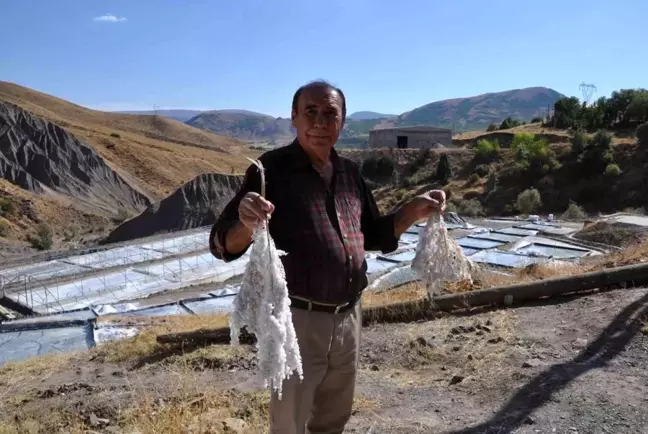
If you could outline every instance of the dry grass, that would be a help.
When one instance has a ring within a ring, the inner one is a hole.
[[[73,226],[80,229],[75,230],[75,237],[67,241],[72,241],[88,234],[95,236],[102,234],[112,227],[112,223],[108,218],[83,212],[73,207],[69,199],[61,196],[51,197],[34,194],[15,185],[4,179],[0,179],[0,196],[14,203],[16,207],[16,213],[5,217],[8,227],[8,232],[5,238],[23,245],[28,244],[25,237],[33,232],[36,222],[31,219],[36,216],[40,221],[46,222],[53,230],[55,243],[64,237],[64,232],[69,231]]]
[[[154,198],[158,199],[168,194],[193,177],[205,172],[240,173],[249,165],[243,156],[257,154],[241,142],[231,138],[215,135],[168,118],[137,115],[127,115],[91,110],[39,92],[10,83],[0,82],[0,99],[17,105],[39,116],[56,123],[90,145],[123,176],[134,181]]]
[[[10,362],[6,363],[0,367],[0,403],[12,396],[11,390],[20,385],[29,384],[39,381],[44,381],[56,373],[66,368],[77,359],[78,353],[53,353],[46,355],[32,358],[16,362]]]
[[[174,316],[143,319],[147,324],[136,323],[131,320],[124,321],[118,317],[107,317],[101,321],[105,324],[122,325],[135,325],[143,327],[141,332],[134,337],[110,342],[100,346],[95,351],[95,356],[101,360],[110,363],[131,363],[167,350],[169,346],[157,342],[157,337],[164,334],[185,332],[203,329],[216,329],[228,326],[228,319],[226,315],[203,315],[199,316]]]
[[[493,133],[509,133],[513,134],[525,132],[525,133],[546,134],[562,135],[568,137],[567,131],[563,130],[543,127],[540,123],[535,123],[520,126],[505,130],[501,130],[493,131]],[[491,133],[483,130],[477,131],[470,131],[458,134],[453,137],[453,139],[461,140],[472,139]]]
[[[421,300],[425,298],[427,294],[426,288],[421,284],[417,282],[412,282],[387,291],[377,292],[364,292],[362,298],[362,306],[368,308],[372,307],[387,306],[399,303]]]

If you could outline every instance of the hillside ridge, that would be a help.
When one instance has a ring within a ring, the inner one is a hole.
[[[24,189],[43,194],[50,194],[54,191],[64,195],[78,207],[83,207],[87,211],[101,212],[110,215],[117,215],[122,210],[141,210],[152,201],[141,191],[119,175],[94,150],[71,134],[55,124],[40,118],[13,104],[0,101],[0,176]]]
[[[164,232],[169,232],[199,227],[215,223],[217,217],[228,202],[235,195],[242,183],[243,178],[239,175],[226,175],[214,173],[206,173],[198,176],[188,182],[167,197],[151,205],[138,215],[124,222],[116,228],[104,239],[103,243],[120,242]]]

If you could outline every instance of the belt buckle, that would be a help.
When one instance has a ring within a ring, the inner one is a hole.
[[[334,314],[338,314],[340,309],[348,305],[350,303],[346,302],[348,303],[345,303],[341,305],[336,306],[334,313]]]

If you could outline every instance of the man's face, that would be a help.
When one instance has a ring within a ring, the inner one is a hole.
[[[306,148],[316,152],[331,149],[336,142],[344,122],[341,96],[334,90],[319,88],[305,89],[299,97],[297,110],[292,110],[292,122],[297,131],[297,136],[301,145]]]

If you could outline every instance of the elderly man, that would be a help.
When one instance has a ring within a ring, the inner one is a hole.
[[[371,192],[367,187],[356,164],[336,154],[334,147],[345,121],[346,101],[342,91],[323,81],[315,81],[298,89],[292,101],[292,121],[298,135],[292,144],[268,152],[259,157],[266,170],[266,198],[260,196],[260,174],[253,165],[247,170],[242,188],[226,207],[213,228],[210,238],[210,249],[216,257],[229,261],[239,258],[249,247],[254,228],[270,217],[269,229],[277,248],[287,252],[282,258],[291,302],[291,310],[303,364],[303,382],[296,375],[284,382],[282,400],[273,394],[270,405],[271,433],[291,434],[342,433],[351,414],[359,353],[361,322],[360,297],[367,284],[365,250],[379,250],[386,254],[397,249],[399,236],[415,222],[424,220],[433,212],[442,212],[445,206],[445,193],[436,189],[413,199],[395,212],[381,216]]]

